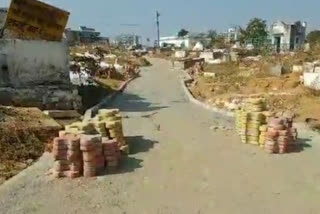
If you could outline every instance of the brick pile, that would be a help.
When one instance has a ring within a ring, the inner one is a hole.
[[[65,127],[65,132],[68,134],[86,134],[95,135],[99,134],[101,137],[105,137],[111,139],[115,139],[118,143],[121,151],[126,154],[129,154],[129,146],[126,141],[123,133],[122,118],[120,114],[118,109],[101,109],[95,117],[85,121],[79,122],[74,123]]]
[[[255,98],[257,99],[248,99],[246,103],[242,109],[236,111],[236,127],[237,131],[241,138],[241,142],[245,144],[249,144],[258,145],[262,148],[269,153],[279,153],[281,154],[291,152],[298,148],[297,139],[297,129],[292,127],[293,119],[291,118],[274,118],[272,112],[266,111],[266,107],[264,99]]]
[[[103,138],[99,135],[88,135],[82,134],[77,136],[66,135],[63,137],[58,137],[54,139],[53,146],[54,165],[52,169],[52,172],[55,177],[67,177],[74,178],[82,176],[89,177],[94,177],[103,173],[106,171],[111,172],[115,170],[119,167],[121,159],[121,152],[118,143],[115,139],[111,140],[108,138]]]
[[[119,167],[122,155],[129,153],[129,148],[124,138],[122,124],[122,120],[118,109],[104,109],[99,111],[97,116],[87,121],[77,122],[67,126],[64,131],[59,131],[59,137],[54,138],[52,151],[54,158],[54,165],[52,169],[52,174],[56,177],[67,177],[74,178],[82,176],[89,177],[93,177],[103,173],[106,171],[111,172],[115,170]]]
[[[244,108],[241,109],[236,112],[236,124],[237,130],[241,138],[242,143],[247,144],[247,143],[257,145],[259,145],[260,139],[260,126],[264,125],[266,123],[267,115],[269,115],[265,111],[265,104],[263,99],[249,99],[245,105]]]
[[[267,136],[265,144],[265,151],[269,153],[277,153],[282,154],[291,152],[295,151],[298,147],[299,146],[297,140],[297,129],[292,127],[292,119],[286,118],[273,118],[269,121],[267,131]]]

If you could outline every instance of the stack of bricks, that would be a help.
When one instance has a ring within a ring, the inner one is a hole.
[[[70,136],[68,139],[68,154],[69,168],[68,177],[73,178],[79,177],[81,174],[83,170],[83,166],[82,155],[80,149],[80,138],[77,136]]]
[[[247,143],[247,130],[246,132],[247,126],[246,128],[247,124],[248,114],[245,110],[241,109],[236,111],[236,127],[237,131],[241,138],[241,142],[245,144]]]
[[[277,153],[282,154],[291,152],[295,151],[298,147],[297,140],[297,129],[293,128],[292,125],[292,119],[286,118],[273,118],[269,121],[268,126],[267,137],[265,145],[265,151],[269,153]]]
[[[129,154],[129,146],[125,140],[124,133],[123,135],[122,118],[118,109],[101,109],[95,117],[83,122],[77,122],[67,126],[65,132],[71,134],[84,134],[95,135],[99,134],[102,137],[111,139],[116,140],[121,151],[125,154]]]
[[[118,144],[116,140],[110,140],[107,138],[102,138],[102,145],[104,157],[106,161],[106,166],[108,170],[109,171],[111,172],[117,169],[119,162],[121,158],[121,154],[119,149]]]
[[[259,140],[259,144],[261,148],[265,148],[264,147],[266,141],[267,133],[268,126],[266,125],[262,125],[261,127],[260,125],[259,132],[260,130]]]
[[[66,177],[75,178],[80,176],[82,171],[82,159],[80,149],[80,139],[73,136],[68,138],[58,137],[54,139],[53,146],[54,166],[52,170],[54,177]]]
[[[241,141],[246,144],[248,143],[250,144],[259,145],[260,137],[260,126],[261,126],[266,123],[266,118],[264,110],[265,110],[265,104],[263,99],[257,99],[249,99],[245,105],[243,109],[237,111],[236,114],[236,125],[238,132],[241,137]]]
[[[98,119],[103,122],[105,122],[105,127],[107,131],[108,135],[109,138],[112,139],[116,140],[121,151],[126,154],[129,154],[129,145],[126,143],[123,132],[122,119],[122,118],[119,114],[119,110],[117,109],[110,109],[112,110],[104,109],[100,109],[98,113]]]
[[[243,143],[247,143],[251,144],[258,145],[262,148],[264,148],[266,152],[271,153],[281,153],[279,154],[287,153],[293,151],[300,147],[297,144],[297,129],[292,127],[293,119],[291,118],[273,118],[273,113],[266,111],[265,104],[263,99],[249,99],[242,109],[236,111],[236,127],[239,134]]]
[[[97,175],[97,164],[96,160],[97,154],[97,146],[99,143],[100,142],[101,144],[101,138],[100,136],[90,135],[83,135],[81,136],[81,140],[80,142],[83,159],[83,175],[86,177],[93,177]]]
[[[118,144],[116,140],[109,140],[109,138],[103,138],[99,135],[88,135],[82,134],[78,136],[66,134],[65,132],[61,132],[60,137],[55,138],[53,144],[53,153],[55,161],[54,166],[52,170],[52,174],[56,177],[67,177],[74,178],[82,176],[89,177],[94,177],[101,174],[106,170],[109,172],[116,170],[119,167],[121,159],[121,153]]]

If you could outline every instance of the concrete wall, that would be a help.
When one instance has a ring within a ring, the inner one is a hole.
[[[66,44],[59,42],[38,41],[14,40],[6,39],[8,40],[0,40],[0,87],[12,86],[16,88],[40,85],[57,85],[70,84],[68,62],[68,50]]]
[[[63,89],[58,88],[53,86],[49,87],[44,87],[38,86],[40,87],[19,89],[13,88],[0,88],[0,101],[1,105],[10,105],[28,107],[36,107],[42,110],[46,109],[47,110],[69,110],[73,109],[78,110],[82,108],[81,102],[81,98],[78,94],[77,90]]]

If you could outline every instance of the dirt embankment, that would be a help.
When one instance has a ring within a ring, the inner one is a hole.
[[[56,122],[45,115],[37,108],[17,108],[0,106],[0,180],[0,184],[6,180],[12,177],[30,165],[43,154],[47,143],[55,136],[61,127]]]
[[[215,104],[217,100],[224,100],[230,103],[233,99],[242,98],[255,95],[265,97],[269,106],[269,109],[275,111],[290,111],[296,114],[298,121],[304,121],[308,118],[314,118],[320,120],[320,111],[316,110],[320,108],[320,97],[300,84],[300,73],[293,73],[280,76],[273,76],[266,72],[265,64],[256,63],[250,66],[233,64],[212,65],[205,67],[205,72],[215,72],[217,77],[213,78],[201,76],[195,77],[195,81],[191,84],[190,89],[193,95],[200,100],[213,104]],[[219,107],[225,107],[220,105]]]

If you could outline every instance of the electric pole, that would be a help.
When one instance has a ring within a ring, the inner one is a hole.
[[[159,49],[160,47],[160,25],[159,20],[160,14],[157,10],[156,12],[156,16],[157,24],[157,43]]]

